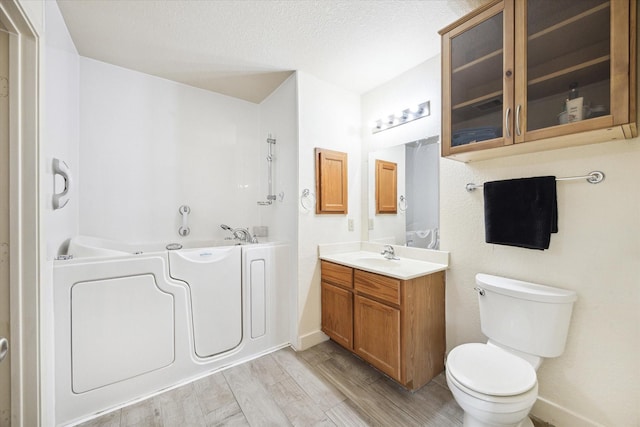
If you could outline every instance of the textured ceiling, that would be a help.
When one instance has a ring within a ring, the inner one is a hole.
[[[294,70],[301,70],[353,92],[364,93],[439,53],[441,40],[436,32],[486,0],[287,0],[163,0],[58,0],[61,11],[80,55],[257,103],[261,102]]]

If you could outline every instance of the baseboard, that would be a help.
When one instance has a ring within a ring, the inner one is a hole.
[[[549,424],[560,427],[563,426],[599,427],[604,427],[603,425],[588,419],[566,408],[560,406],[539,396],[531,412],[532,415]]]
[[[296,351],[303,351],[329,339],[329,337],[321,331],[319,330],[312,332],[298,337],[298,346],[294,346]]]

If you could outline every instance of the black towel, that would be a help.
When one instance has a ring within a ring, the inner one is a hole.
[[[487,182],[484,186],[485,242],[533,249],[548,249],[550,241],[550,233],[557,233],[557,210],[556,181],[554,176],[544,176],[542,177],[526,178]]]

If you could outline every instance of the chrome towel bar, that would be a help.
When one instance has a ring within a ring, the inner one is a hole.
[[[600,171],[593,171],[588,174],[581,176],[566,177],[562,177],[556,178],[556,181],[564,181],[585,179],[589,183],[593,184],[597,184],[601,182],[605,179],[605,174]],[[478,188],[483,188],[483,184],[468,183],[465,188],[469,192],[471,192]]]

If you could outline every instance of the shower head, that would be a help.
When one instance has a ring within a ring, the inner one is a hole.
[[[221,224],[220,227],[224,230],[228,231],[232,231],[233,229],[227,225],[223,224]]]

